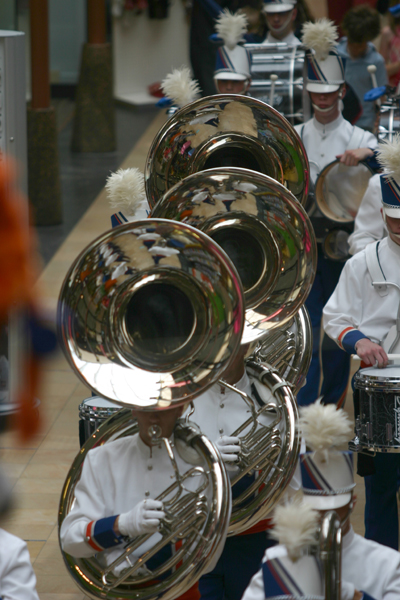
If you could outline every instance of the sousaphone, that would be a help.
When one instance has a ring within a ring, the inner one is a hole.
[[[148,155],[145,170],[146,191],[149,204],[152,209],[166,192],[189,175],[212,168],[223,167],[241,167],[268,175],[286,187],[297,199],[301,204],[305,204],[308,192],[309,168],[306,153],[300,137],[289,123],[278,111],[261,101],[250,97],[238,95],[217,95],[198,100],[177,111],[161,129],[152,142]]]
[[[304,302],[311,288],[315,275],[317,251],[313,228],[306,212],[290,191],[277,181],[261,173],[241,168],[225,167],[202,171],[190,175],[167,191],[150,212],[152,217],[169,219],[190,224],[208,235],[224,249],[236,267],[243,285],[246,310],[242,344],[254,343],[264,337],[266,332],[282,325],[293,318]]]
[[[187,225],[159,219],[149,219],[128,224],[107,232],[92,242],[75,260],[66,277],[59,298],[58,321],[62,346],[69,362],[81,380],[99,395],[131,408],[160,410],[185,403],[212,385],[226,368],[240,344],[244,317],[243,291],[235,267],[217,244],[205,234]],[[175,428],[175,450],[189,466],[188,471],[179,473],[170,441],[163,437],[154,441],[165,444],[176,477],[159,498],[164,504],[166,515],[161,524],[162,540],[137,560],[134,553],[150,537],[145,535],[126,542],[119,557],[111,564],[105,566],[99,557],[75,558],[63,552],[66,567],[84,593],[93,598],[152,600],[171,600],[189,589],[218,555],[225,538],[230,516],[230,494],[226,471],[219,454],[211,442],[190,422],[180,421]],[[80,477],[85,456],[90,449],[138,431],[130,410],[123,409],[102,424],[86,442],[74,461],[63,488],[59,511],[59,528],[74,505],[74,491]],[[175,541],[181,548],[172,558],[153,571],[139,568],[151,553]],[[121,572],[118,568],[123,560],[132,565]],[[194,490],[186,484],[194,479],[198,482]]]
[[[241,168],[226,167],[207,170],[192,174],[167,191],[152,210],[151,215],[191,224],[209,235],[227,254],[235,265],[243,285],[246,309],[242,344],[253,349],[268,334],[268,340],[278,327],[283,327],[294,318],[305,301],[314,280],[316,264],[316,244],[312,226],[304,209],[289,191],[275,180],[261,173]],[[236,389],[247,404],[246,418],[241,426],[228,434],[240,438],[241,450],[237,464],[239,471],[231,481],[232,486],[249,473],[259,473],[259,478],[234,500],[229,535],[235,535],[244,532],[266,517],[286,488],[293,475],[299,450],[299,440],[295,432],[298,415],[296,402],[292,389],[275,368],[260,358],[269,346],[266,341],[263,351],[256,352],[255,359],[247,361],[247,372],[255,381],[269,388],[269,396],[261,407],[257,407],[252,399]],[[308,352],[299,353],[299,363],[292,364],[298,341],[312,349],[312,336],[308,321],[303,313],[295,322],[302,330],[297,332],[296,344],[290,349],[284,371],[293,366],[292,377],[295,386],[302,384],[306,373],[297,367],[308,369]],[[267,414],[274,415],[267,426],[262,423]]]

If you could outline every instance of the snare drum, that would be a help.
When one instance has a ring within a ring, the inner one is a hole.
[[[400,365],[394,365],[381,369],[370,367],[358,371],[355,376],[354,385],[359,391],[360,403],[359,416],[356,420],[356,438],[350,444],[350,448],[356,450],[366,449],[377,452],[400,452]]]
[[[94,396],[86,399],[79,405],[79,439],[81,447],[103,422],[121,410],[122,406],[98,396]]]
[[[248,94],[271,105],[289,120],[292,125],[304,122],[310,115],[309,99],[303,88],[303,82],[306,65],[304,47],[300,46],[293,47],[284,43],[277,44],[249,44],[245,45],[251,56],[251,73],[252,81]],[[271,104],[271,75],[277,76],[274,86],[273,100]]]

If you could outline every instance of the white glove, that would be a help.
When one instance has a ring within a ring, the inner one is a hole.
[[[162,502],[150,499],[139,502],[131,511],[119,515],[118,524],[118,528],[121,534],[126,536],[133,537],[148,533],[153,533],[157,531],[160,523],[160,519],[164,519],[165,515]]]
[[[216,440],[215,444],[219,451],[222,459],[226,465],[227,469],[236,469],[235,465],[230,464],[238,461],[238,455],[240,451],[240,443],[239,438],[235,437],[223,436]]]
[[[341,600],[354,600],[355,590],[356,592],[355,587],[352,583],[342,580],[341,583]]]

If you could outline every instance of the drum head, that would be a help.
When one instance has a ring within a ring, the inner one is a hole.
[[[371,170],[365,163],[361,162],[356,167],[349,167],[342,164],[337,160],[327,165],[318,176],[315,188],[315,197],[316,203],[324,216],[336,222],[343,223],[349,223],[353,222],[357,213],[370,179],[373,174]]]
[[[99,396],[92,396],[87,398],[82,402],[86,407],[103,408],[109,408],[118,410],[123,407],[115,402],[112,402],[106,399]]]
[[[391,365],[383,369],[376,367],[371,367],[365,368],[356,373],[355,382],[355,386],[360,389],[364,389],[368,387],[379,389],[383,391],[388,390],[394,390],[398,389],[400,392],[400,365]]]

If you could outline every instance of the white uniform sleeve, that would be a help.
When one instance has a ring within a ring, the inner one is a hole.
[[[398,600],[400,597],[400,557],[396,565],[390,566],[391,573],[386,582],[384,592],[383,590],[382,600]]]
[[[101,491],[91,459],[91,453],[89,452],[84,461],[81,477],[75,489],[75,502],[73,508],[64,520],[60,532],[60,539],[63,550],[69,554],[78,558],[90,557],[96,554],[96,550],[91,547],[86,541],[86,529],[89,522],[114,515],[107,514]]]
[[[40,600],[36,591],[36,578],[30,560],[29,552],[25,542],[13,536],[14,540],[7,549],[9,553],[8,564],[4,569],[5,565],[1,565],[0,597],[4,600]]]
[[[360,148],[369,148],[374,150],[377,146],[378,145],[378,141],[375,135],[370,132],[364,130],[364,134],[360,145]]]
[[[326,333],[330,337],[341,346],[340,342],[345,330],[358,329],[362,313],[364,292],[363,287],[366,274],[366,263],[363,270],[363,261],[357,256],[348,260],[342,272],[338,283],[332,295],[323,309],[323,326]]]
[[[376,174],[370,179],[369,184],[362,200],[357,214],[355,220],[354,233],[349,237],[350,253],[353,255],[364,249],[367,244],[381,239],[387,235],[387,231],[380,212],[382,196],[380,186],[380,175]]]
[[[250,582],[243,595],[242,600],[265,600],[265,595],[264,584],[262,570],[261,568],[252,578]]]

